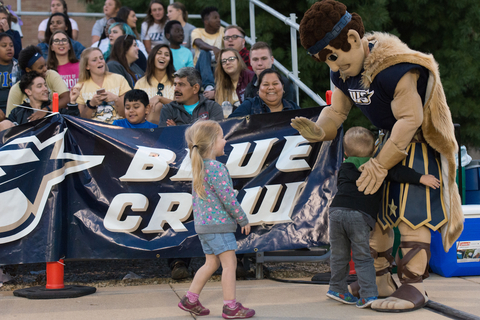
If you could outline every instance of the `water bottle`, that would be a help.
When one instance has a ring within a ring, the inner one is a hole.
[[[228,118],[228,117],[232,112],[232,104],[228,101],[224,101],[222,104],[222,106],[224,118]]]

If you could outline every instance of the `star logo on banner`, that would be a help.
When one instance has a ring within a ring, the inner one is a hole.
[[[392,198],[391,204],[388,205],[388,206],[390,210],[390,214],[396,217],[396,210],[398,207],[394,204],[394,200]]]
[[[17,138],[0,147],[0,204],[0,244],[12,242],[21,239],[33,231],[40,221],[53,186],[62,182],[67,175],[85,170],[99,165],[103,162],[104,156],[87,155],[65,152],[65,135],[67,128],[42,142],[35,135]]]

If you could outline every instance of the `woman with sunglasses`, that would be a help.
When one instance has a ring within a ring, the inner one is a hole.
[[[47,59],[50,40],[53,33],[57,31],[65,31],[69,37],[71,45],[77,59],[79,59],[81,54],[85,48],[81,43],[72,39],[72,27],[68,16],[62,13],[58,12],[51,15],[48,21],[48,25],[47,29],[45,33],[45,38],[44,42],[38,44],[38,46],[42,51],[45,60]]]
[[[203,93],[206,98],[213,99],[220,105],[228,101],[233,106],[240,105],[244,100],[244,96],[245,90],[248,84],[254,77],[254,72],[249,70],[248,69],[240,55],[235,49],[222,49],[219,54],[220,60],[216,67],[215,74],[215,78],[216,82],[214,91],[207,91]]]
[[[116,38],[107,66],[110,72],[122,75],[127,81],[132,89],[139,78],[140,79],[144,75],[144,71],[134,62],[138,60],[139,54],[139,50],[134,36],[128,35]]]
[[[172,53],[168,45],[166,44],[159,44],[154,47],[150,53],[148,59],[146,72],[144,77],[137,81],[134,89],[141,89],[148,93],[150,101],[151,111],[147,117],[148,121],[158,124],[159,122],[161,110],[164,104],[167,104],[174,100],[174,94],[173,75],[175,71],[173,62]]]
[[[78,81],[79,77],[79,62],[75,55],[74,51],[73,51],[70,39],[65,31],[56,31],[52,36],[49,43],[47,63],[47,69],[53,70],[57,71],[64,81],[69,91],[73,88]]]

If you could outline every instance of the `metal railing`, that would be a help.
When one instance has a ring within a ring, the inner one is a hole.
[[[246,42],[252,45],[256,42],[255,13],[255,5],[283,22],[290,27],[291,49],[291,58],[292,72],[275,59],[274,64],[277,69],[288,77],[293,82],[295,89],[297,104],[299,104],[299,88],[304,92],[320,106],[326,105],[326,102],[299,79],[297,44],[297,33],[299,30],[299,26],[296,22],[296,14],[292,12],[288,18],[272,8],[257,0],[249,0],[249,11],[251,36],[245,38]],[[21,0],[17,0],[17,9],[16,13],[20,16],[49,16],[51,12],[42,12],[22,11]],[[93,13],[69,12],[69,16],[76,17],[95,17],[100,18],[104,17],[104,13]],[[231,0],[231,24],[236,26],[236,0]],[[198,14],[189,14],[188,17],[194,19],[199,19],[202,17]],[[222,20],[221,23],[224,26],[229,26],[230,24]],[[146,14],[137,14],[137,17],[142,18],[146,16]],[[174,2],[174,0],[169,0],[170,4]]]
[[[292,71],[290,71],[282,65],[276,60],[274,61],[274,65],[291,80],[295,84],[297,100],[299,104],[299,94],[298,90],[299,88],[317,103],[321,106],[326,105],[326,103],[319,95],[314,92],[301,81],[299,77],[297,45],[297,33],[299,30],[299,26],[296,22],[296,14],[292,12],[288,18],[272,8],[257,0],[249,0],[249,6],[250,28],[251,36],[248,42],[252,44],[256,42],[255,15],[255,6],[257,6],[283,22],[290,27],[291,49],[292,67]],[[233,15],[233,10],[232,13],[232,21],[234,20]],[[236,0],[231,0],[232,4]]]

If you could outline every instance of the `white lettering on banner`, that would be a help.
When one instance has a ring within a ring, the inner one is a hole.
[[[258,211],[256,214],[252,214],[262,190],[262,187],[257,187],[245,189],[246,193],[241,204],[242,207],[247,214],[248,219],[251,225],[270,224],[292,222],[291,218],[290,218],[296,201],[295,200],[301,188],[305,182],[285,183],[287,188],[279,208],[276,212],[273,212],[283,187],[280,185],[268,185],[264,187],[268,190],[267,191]]]
[[[118,178],[123,182],[137,182],[160,181],[166,176],[170,168],[169,164],[175,160],[176,154],[170,150],[166,149],[151,148],[140,146],[138,146],[138,149],[124,176]]]
[[[247,214],[249,221],[252,225],[285,223],[292,222],[291,217],[297,196],[305,182],[285,183],[286,190],[278,210],[274,213],[273,210],[277,203],[283,187],[282,185],[270,185],[264,186],[267,190],[264,198],[257,213],[252,214],[262,190],[262,187],[258,187],[245,189],[246,193],[241,204]],[[183,223],[189,218],[192,212],[192,195],[188,193],[159,193],[160,199],[146,228],[140,230],[144,233],[159,233],[164,232],[163,226],[168,223],[175,232],[186,232],[187,230]],[[126,208],[130,205],[133,212],[144,212],[148,206],[148,200],[146,196],[136,193],[128,194],[124,193],[116,196],[111,203],[104,220],[104,225],[106,229],[112,232],[118,232],[127,233],[136,231],[142,221],[142,217],[138,216],[127,216],[122,222],[120,220]],[[171,211],[176,204],[176,210]]]
[[[131,210],[135,212],[144,212],[148,206],[148,198],[142,194],[136,193],[124,193],[116,195],[112,201],[106,214],[104,220],[104,225],[106,229],[112,232],[124,232],[126,233],[135,231],[141,223],[142,218],[138,216],[127,216],[124,221],[120,221],[121,218],[127,206],[131,206]]]
[[[159,193],[160,197],[160,200],[157,205],[150,221],[147,227],[141,230],[145,233],[158,233],[164,231],[163,227],[167,222],[175,232],[186,232],[187,230],[182,222],[186,221],[189,217],[192,211],[192,195],[188,193]],[[175,211],[171,211],[174,205],[178,205]]]
[[[273,145],[279,139],[275,138],[260,140],[253,141],[256,145],[250,158],[247,165],[241,166],[248,152],[250,146],[249,142],[236,144],[232,144],[233,149],[228,158],[226,165],[232,178],[245,178],[257,176],[263,166],[265,160]]]
[[[119,178],[121,182],[139,182],[160,181],[167,175],[169,168],[169,164],[175,160],[176,156],[171,150],[151,148],[139,146],[137,151],[129,166],[125,175]],[[251,143],[247,142],[235,144],[231,144],[233,148],[228,157],[226,164],[232,178],[247,178],[254,177],[259,174],[272,147],[280,139],[274,138],[259,140],[254,141],[255,145],[251,156],[246,165],[242,165],[248,153]],[[312,149],[310,145],[300,145],[309,142],[299,134],[294,136],[285,136],[286,142],[276,164],[278,170],[284,172],[290,172],[308,170],[312,170],[304,159],[294,159],[308,156]],[[182,162],[176,174],[169,179],[172,181],[192,181],[191,162],[188,148],[186,148],[187,153]]]
[[[190,149],[186,148],[187,153],[182,162],[178,171],[176,175],[173,176],[169,179],[172,181],[192,181],[193,177],[192,174],[191,161],[190,157],[189,150]]]
[[[308,156],[312,148],[309,144],[307,145],[300,146],[300,144],[308,142],[303,136],[299,135],[293,136],[285,136],[286,141],[285,145],[280,155],[276,164],[276,167],[279,171],[286,172],[309,170],[311,169],[307,162],[303,159],[294,160],[294,158],[303,157]]]

